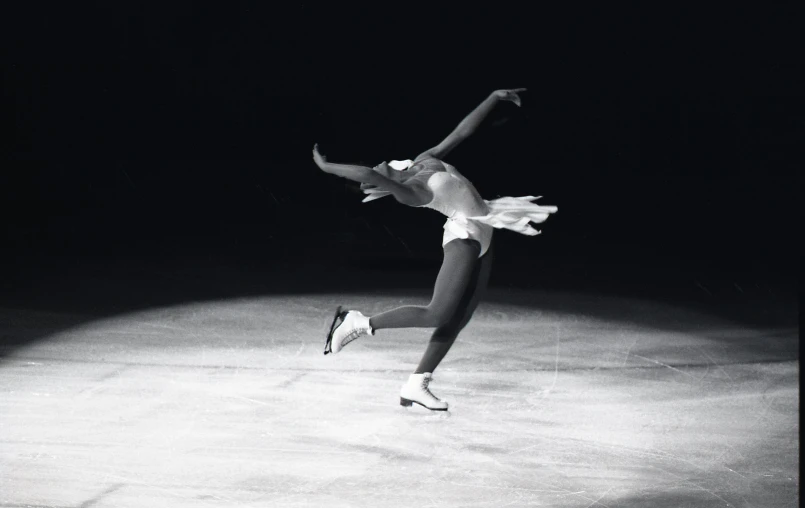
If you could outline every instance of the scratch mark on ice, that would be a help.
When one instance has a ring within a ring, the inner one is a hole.
[[[604,498],[612,489],[612,487],[611,487],[605,491],[602,495],[591,503],[585,508],[590,508],[595,505],[608,506],[600,502],[600,500]]]
[[[632,356],[636,357],[667,368],[674,371],[693,379],[694,376],[672,366],[659,361],[644,357],[636,354],[632,354]]]
[[[551,386],[544,392],[549,393],[555,388],[558,376],[559,347],[560,341],[561,339],[559,334],[557,333],[556,345],[555,352],[555,364],[554,375],[553,380]]]

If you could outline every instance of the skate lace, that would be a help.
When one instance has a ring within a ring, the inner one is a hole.
[[[433,394],[429,389],[429,385],[430,379],[426,378],[424,378],[422,382],[422,389],[427,395],[436,400],[439,401],[440,399],[434,395]]]
[[[341,343],[342,347],[346,345],[355,340],[366,333],[363,329],[354,329],[347,334],[344,338]]]

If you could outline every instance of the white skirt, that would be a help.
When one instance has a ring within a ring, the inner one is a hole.
[[[524,235],[535,236],[542,232],[533,228],[530,223],[542,223],[553,213],[558,211],[557,206],[544,206],[532,203],[541,197],[526,196],[522,197],[505,197],[493,200],[485,200],[490,212],[483,216],[476,216],[468,217],[458,213],[448,218],[444,226],[443,246],[455,239],[473,239],[481,243],[481,256],[486,253],[491,243],[493,229],[507,229]]]

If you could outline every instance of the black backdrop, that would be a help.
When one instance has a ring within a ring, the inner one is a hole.
[[[500,5],[403,8],[256,2],[118,2],[43,2],[3,8],[3,40],[2,235],[4,287],[7,291],[84,263],[181,267],[194,263],[229,264],[257,272],[312,269],[369,268],[388,271],[438,268],[442,218],[430,211],[406,209],[388,200],[362,205],[354,185],[317,171],[309,156],[314,141],[334,161],[375,164],[383,160],[409,158],[439,141],[494,88],[527,87],[522,108],[501,104],[477,134],[450,157],[485,197],[536,194],[560,209],[537,238],[499,233],[497,282],[564,286],[599,279],[613,287],[637,283],[733,288],[794,288],[798,275],[801,148],[804,120],[801,97],[799,15],[794,5],[716,8],[585,6],[520,8]]]

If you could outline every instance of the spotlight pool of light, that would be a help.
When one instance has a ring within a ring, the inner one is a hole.
[[[189,303],[113,316],[50,332],[7,355],[0,363],[0,496],[5,504],[45,506],[415,506],[715,506],[789,506],[796,501],[798,480],[798,370],[795,329],[755,329],[697,312],[647,301],[533,292],[522,294],[516,304],[492,294],[436,372],[432,390],[452,403],[447,415],[399,407],[398,390],[419,359],[429,335],[427,330],[391,330],[354,342],[337,355],[323,356],[324,335],[335,304],[372,313],[407,302],[428,300],[425,294],[327,294],[262,297]],[[16,333],[42,318],[33,312],[2,310],[6,333]]]

